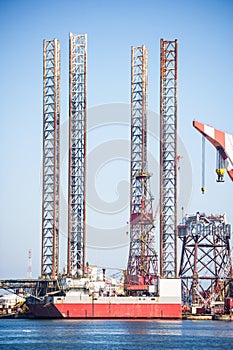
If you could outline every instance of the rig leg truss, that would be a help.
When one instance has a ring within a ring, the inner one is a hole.
[[[43,47],[43,173],[42,208],[42,252],[41,275],[54,278],[58,273],[59,247],[59,198],[60,176],[60,166],[59,162],[60,146],[60,45],[59,40],[55,39],[51,41],[44,40]]]
[[[171,41],[166,41],[161,38],[160,87],[160,273],[161,277],[173,278],[177,277],[177,166],[176,162],[177,158],[177,50],[178,44],[177,40]]]
[[[195,215],[187,215],[183,220],[183,224],[178,226],[178,235],[182,242],[182,250],[179,275],[182,279],[182,291],[184,302],[193,304],[203,302],[206,304],[214,300],[218,300],[224,295],[220,295],[224,292],[226,286],[232,277],[232,266],[230,250],[230,243],[231,225],[226,223],[225,215],[215,215],[207,216],[198,213]]]
[[[82,35],[70,34],[70,62],[69,69],[70,73],[69,88],[70,95],[69,104],[69,160],[68,217],[68,250],[67,273],[73,275],[84,275],[85,264],[86,230],[86,203],[85,199],[86,193],[86,187],[85,183],[86,173],[86,53],[87,39],[86,34]]]
[[[130,221],[130,247],[127,271],[127,277],[128,283],[135,284],[149,284],[157,275],[157,255],[155,251],[154,232],[154,221],[152,207],[152,199],[149,187],[149,181],[150,175],[147,168],[147,97],[148,75],[147,71],[148,61],[148,54],[147,49],[144,45],[140,47],[132,47],[131,56],[131,166]]]

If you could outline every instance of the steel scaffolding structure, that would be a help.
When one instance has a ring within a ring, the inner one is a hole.
[[[58,273],[59,247],[59,199],[60,177],[60,163],[59,159],[60,149],[60,42],[56,39],[49,41],[44,40],[43,45],[43,173],[42,206],[42,251],[41,274],[44,277],[49,277],[54,278]]]
[[[86,186],[85,182],[86,174],[86,57],[87,35],[82,35],[70,34],[69,63],[69,140],[69,166],[68,221],[68,238],[67,271],[68,275],[84,275],[85,263],[86,239]]]
[[[177,58],[178,40],[166,41],[161,38],[160,51],[160,127],[160,273],[161,277],[173,278],[177,277],[177,166],[176,162],[177,158]]]
[[[131,165],[130,182],[131,186],[130,191],[130,247],[127,271],[127,280],[129,284],[149,284],[157,275],[157,255],[155,251],[154,234],[153,230],[154,226],[154,222],[152,206],[152,198],[150,192],[149,184],[150,174],[148,173],[147,158],[147,98],[148,76],[148,53],[147,49],[144,45],[140,47],[132,47],[131,54]]]
[[[225,215],[214,215],[208,216],[198,213],[195,215],[186,215],[182,224],[178,226],[178,235],[182,242],[182,250],[179,275],[182,279],[182,290],[183,298],[186,303],[192,302],[193,304],[203,302],[206,304],[220,297],[227,284],[232,278],[232,267],[230,247],[230,243],[231,225],[226,223]]]

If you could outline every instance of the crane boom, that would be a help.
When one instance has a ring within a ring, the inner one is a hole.
[[[229,176],[232,181],[233,181],[233,135],[224,132],[216,129],[206,124],[204,124],[194,120],[193,123],[194,128],[195,128],[208,140],[209,140],[212,144],[217,150],[218,151],[225,162],[225,166]]]

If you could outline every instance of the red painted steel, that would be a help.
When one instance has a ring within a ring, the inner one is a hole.
[[[220,152],[222,157],[225,161],[226,168],[229,176],[232,181],[233,181],[233,135],[225,133],[225,132],[218,130],[206,124],[204,124],[194,120],[193,123],[194,128],[200,132],[216,149],[221,151]]]
[[[35,317],[52,318],[78,318],[82,319],[86,318],[117,319],[145,319],[149,318],[156,319],[181,319],[182,315],[181,304],[161,304],[153,303],[143,304],[135,303],[123,304],[108,302],[110,303],[98,303],[100,304],[94,303],[62,303],[56,304],[48,303],[43,305],[39,304],[30,305],[30,309]]]

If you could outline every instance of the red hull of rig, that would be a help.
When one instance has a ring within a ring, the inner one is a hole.
[[[182,315],[181,304],[142,304],[144,305],[136,304],[114,304],[110,303],[106,304],[55,304],[49,303],[45,305],[39,304],[30,305],[30,310],[35,317],[40,318],[60,318],[95,319],[163,319],[181,319]]]

